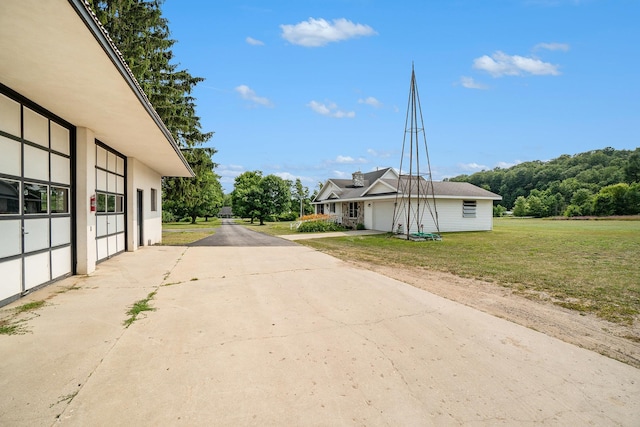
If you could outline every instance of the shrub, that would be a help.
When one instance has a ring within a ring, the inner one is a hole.
[[[338,231],[342,231],[345,229],[342,226],[333,222],[321,221],[308,221],[302,223],[298,228],[298,232],[321,232]]]
[[[583,215],[582,211],[580,207],[574,204],[570,204],[567,208],[564,213],[564,216],[568,217],[572,217],[581,216]]]
[[[358,223],[356,227],[357,230],[365,230],[365,225],[362,223]]]
[[[301,221],[318,220],[326,220],[330,219],[330,216],[326,214],[309,214],[311,215],[306,215],[300,218]]]
[[[176,221],[176,217],[171,212],[164,210],[162,212],[162,222],[165,223],[174,222]]]
[[[298,213],[294,212],[287,212],[289,213],[284,213],[279,215],[278,218],[279,221],[295,221],[298,217]]]

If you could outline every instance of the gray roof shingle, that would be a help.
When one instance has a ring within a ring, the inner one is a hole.
[[[334,193],[339,197],[332,200],[351,200],[363,197],[371,197],[380,196],[386,194],[395,194],[400,180],[400,187],[404,192],[409,190],[409,184],[411,184],[411,193],[415,194],[418,193],[418,182],[420,183],[420,194],[426,195],[430,195],[431,192],[428,181],[422,177],[417,181],[415,176],[410,182],[408,175],[403,175],[398,179],[383,179],[379,181],[386,183],[395,190],[383,193],[367,193],[368,189],[387,172],[391,168],[387,168],[376,171],[364,173],[364,187],[354,187],[351,179],[331,179],[332,183],[339,187],[341,191]],[[470,198],[483,198],[487,199],[500,200],[501,196],[467,182],[432,181],[434,196],[439,197]]]

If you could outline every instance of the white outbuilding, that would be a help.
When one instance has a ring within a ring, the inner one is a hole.
[[[166,176],[193,176],[192,171],[175,142],[104,30],[83,0],[1,0],[0,5],[0,278],[0,306],[12,301],[32,290],[73,274],[88,274],[95,270],[96,264],[115,255],[161,242],[161,177]]]
[[[401,219],[404,215],[409,200],[423,212],[421,223],[410,223],[410,233],[458,232],[463,231],[488,231],[493,229],[493,202],[503,198],[498,195],[466,182],[432,182],[433,193],[428,200],[421,199],[415,194],[399,194],[398,188],[408,188],[398,181],[407,180],[406,176],[401,177],[394,168],[387,168],[365,173],[355,172],[352,179],[328,179],[325,183],[313,202],[316,214],[326,214],[332,216],[334,220],[348,227],[355,228],[360,225],[366,229],[390,232],[406,232]],[[422,178],[418,178],[423,188],[427,187],[426,181]],[[439,230],[437,230],[435,217],[437,211]]]

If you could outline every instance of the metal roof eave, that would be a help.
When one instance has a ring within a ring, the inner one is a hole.
[[[97,19],[96,15],[91,11],[88,3],[83,0],[68,0],[70,4],[85,24],[121,75],[127,83],[143,107],[165,137],[187,170],[192,178],[195,174],[185,158],[182,154],[179,147],[170,132],[153,107],[121,55],[108,35]]]

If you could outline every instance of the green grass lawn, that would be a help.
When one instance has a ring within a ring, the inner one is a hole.
[[[255,220],[253,224],[247,219],[235,219],[236,223],[247,227],[260,232],[271,235],[282,235],[297,234],[297,229],[290,227],[297,222],[295,221],[267,222],[261,226],[258,220]]]
[[[559,221],[532,219],[495,219],[493,232],[444,233],[442,242],[412,242],[384,235],[314,239],[299,242],[340,258],[388,265],[417,267],[448,272],[461,276],[476,278],[512,288],[527,296],[548,299],[559,305],[584,312],[592,312],[607,320],[631,324],[640,311],[640,221]]]
[[[183,222],[163,223],[162,226],[163,230],[162,237],[162,245],[171,246],[179,246],[188,244],[209,236],[215,233],[215,231],[221,224],[221,220],[217,218],[209,218],[209,222],[203,218],[198,218],[195,225],[188,222]]]
[[[221,224],[221,219],[217,218],[211,218],[207,221],[203,218],[197,218],[196,224],[192,224],[189,222],[174,222],[162,223],[163,230],[167,229],[170,230],[180,229],[181,230],[190,230],[200,228],[218,228]]]

